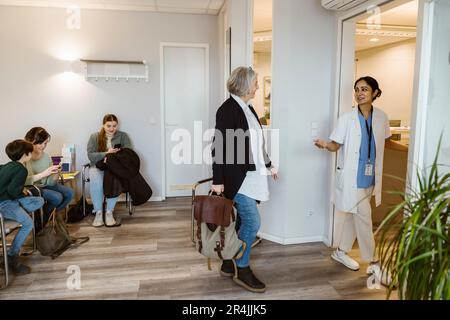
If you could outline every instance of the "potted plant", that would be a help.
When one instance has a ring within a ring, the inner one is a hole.
[[[379,246],[381,265],[391,272],[392,282],[388,289],[388,299],[396,285],[400,299],[422,299],[426,300],[433,299],[450,299],[450,173],[439,174],[439,170],[443,166],[437,163],[442,137],[433,163],[425,172],[418,172],[418,191],[407,188],[406,192],[389,192],[401,196],[402,200],[385,218],[377,231],[381,231],[381,239]]]
[[[270,125],[270,111],[266,110],[264,116],[268,125]]]

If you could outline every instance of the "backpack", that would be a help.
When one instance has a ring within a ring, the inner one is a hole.
[[[78,202],[77,201],[76,205],[70,208],[67,213],[67,222],[69,223],[73,223],[81,221],[92,212],[93,208],[93,206],[87,202],[87,200],[82,196]],[[83,201],[85,206],[85,211],[83,211]]]
[[[211,271],[210,259],[217,258],[224,260],[238,259],[242,256],[245,250],[245,243],[238,238],[236,230],[236,216],[233,205],[233,201],[221,196],[217,196],[210,193],[208,196],[195,196],[193,203],[194,209],[194,217],[197,222],[197,236],[196,247],[199,253],[208,258],[208,266]]]

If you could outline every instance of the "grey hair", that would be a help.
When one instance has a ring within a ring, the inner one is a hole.
[[[237,67],[231,74],[229,79],[227,83],[227,88],[230,93],[240,97],[244,97],[249,93],[252,81],[257,77],[257,73],[250,67]]]

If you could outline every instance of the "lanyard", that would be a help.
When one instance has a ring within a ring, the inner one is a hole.
[[[368,161],[370,164],[371,154],[371,146],[373,130],[372,131],[373,109],[372,107],[371,111],[371,115],[370,117],[371,121],[370,125],[370,129],[369,130],[369,125],[367,119],[366,120],[359,106],[358,107],[359,111],[363,117],[365,121],[366,129],[367,132],[369,137],[368,146]]]

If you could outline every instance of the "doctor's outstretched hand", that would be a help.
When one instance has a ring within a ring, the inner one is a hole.
[[[324,140],[320,139],[315,139],[314,142],[315,146],[321,149],[325,149],[327,146],[328,142]]]

